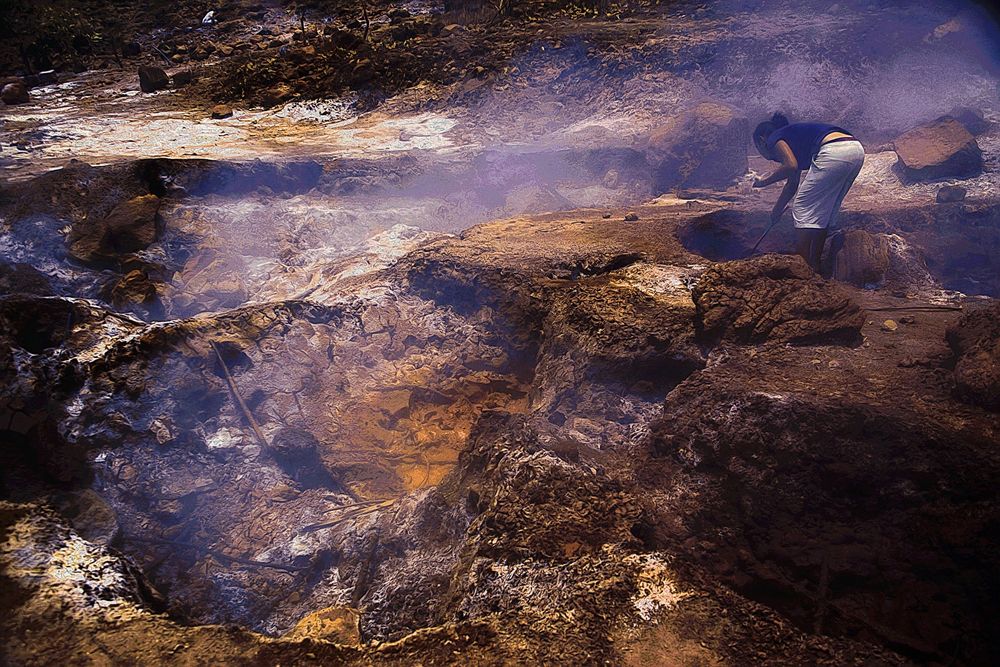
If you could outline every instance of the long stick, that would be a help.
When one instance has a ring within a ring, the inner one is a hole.
[[[152,47],[164,60],[168,65],[172,65],[173,63],[167,55],[153,44]]]
[[[214,341],[209,341],[218,359],[230,388],[231,392],[259,442],[265,451],[270,451],[270,447],[258,424],[249,409],[239,392],[234,380],[219,350]]]
[[[961,311],[964,309],[959,306],[935,305],[915,305],[913,306],[879,307],[867,308],[864,309],[871,312],[900,311],[924,311],[928,312],[947,311]]]
[[[390,506],[395,503],[395,500],[389,500],[381,504],[351,511],[332,521],[309,525],[302,528],[300,532],[309,533],[324,529],[333,527],[356,518],[367,515]]]
[[[376,564],[375,558],[380,544],[380,533],[377,528],[372,539],[372,545],[365,560],[357,578],[352,596],[352,607],[357,608],[362,598],[367,592],[369,587],[369,583],[374,573],[373,571]]]
[[[756,242],[752,248],[748,256],[752,255],[756,252],[758,247],[763,240],[766,236],[780,219],[773,220],[770,224],[761,235]]]

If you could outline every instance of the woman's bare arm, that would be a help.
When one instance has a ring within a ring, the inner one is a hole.
[[[799,174],[799,167],[796,159],[788,144],[784,140],[780,140],[775,144],[775,148],[781,160],[781,165],[771,174],[763,179],[757,179],[753,182],[754,187],[766,187],[776,182],[788,179]]]
[[[776,221],[781,216],[788,204],[794,196],[800,183],[800,173],[797,169],[792,175],[788,177],[785,185],[772,210],[771,219]]]

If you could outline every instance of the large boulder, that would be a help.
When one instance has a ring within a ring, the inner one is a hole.
[[[136,197],[118,205],[102,220],[95,224],[84,223],[74,227],[69,236],[70,254],[77,259],[86,263],[97,264],[117,261],[121,255],[135,252],[144,249],[156,240],[157,232],[157,214],[159,206],[159,197],[150,194]]]
[[[138,71],[141,92],[150,93],[165,89],[169,86],[170,81],[165,71],[161,68],[150,66],[139,66]]]
[[[685,115],[670,119],[661,127],[653,131],[647,139],[645,151],[647,159],[653,168],[654,195],[680,188],[726,188],[746,172],[748,168],[746,148],[749,129],[748,120],[726,105],[706,101],[696,106]]]
[[[981,151],[974,137],[962,123],[950,116],[946,116],[908,131],[894,141],[895,150],[899,158],[897,167],[906,181],[923,181],[948,178],[968,178],[982,173],[983,164]]]
[[[993,301],[989,306],[972,310],[963,315],[955,326],[951,327],[946,334],[948,342],[956,357],[954,377],[958,394],[965,400],[994,411],[1000,411],[1000,302]]]
[[[863,312],[844,289],[834,283],[821,280],[799,256],[765,255],[754,259],[732,261],[714,266],[702,275],[692,292],[696,311],[696,327],[700,338],[708,342],[730,341],[740,344],[770,341],[797,343],[854,343],[858,338],[865,319]]]
[[[28,89],[23,81],[14,81],[4,85],[0,91],[0,98],[6,105],[14,105],[26,103],[30,101]]]

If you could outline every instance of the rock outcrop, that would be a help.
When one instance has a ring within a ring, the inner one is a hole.
[[[814,348],[760,348],[731,351],[727,361],[698,372],[670,394],[662,418],[652,426],[651,444],[663,463],[646,469],[649,480],[670,479],[671,488],[687,488],[698,500],[665,503],[659,511],[677,522],[661,533],[663,542],[686,541],[686,557],[709,567],[738,589],[770,601],[801,624],[835,634],[870,623],[870,630],[927,660],[958,652],[964,664],[992,663],[999,653],[983,620],[1000,612],[996,599],[965,596],[968,589],[997,588],[993,575],[1000,561],[988,535],[1000,515],[993,478],[1000,473],[1000,461],[995,454],[996,428],[975,412],[951,402],[946,417],[937,403],[924,403],[934,370],[844,357]],[[932,493],[934,504],[921,500]]]
[[[806,343],[815,342],[852,342],[858,339],[865,316],[858,306],[842,288],[817,276],[799,256],[766,255],[757,258],[727,262],[711,268],[701,276],[693,290],[693,297],[696,309],[696,325],[700,339],[710,342],[730,341],[739,344],[774,342]]]
[[[671,119],[666,125],[648,136],[646,154],[653,171],[654,195],[681,188],[704,188],[725,189],[747,172],[746,146],[749,129],[748,120],[726,105],[712,102],[706,102],[696,106],[685,115]]]
[[[105,608],[39,579],[8,600],[0,626],[15,661],[30,664],[39,645],[58,659],[100,650],[128,663],[247,660],[270,664],[669,662],[681,656],[707,664],[903,664],[891,650],[981,665],[998,653],[986,628],[996,601],[993,481],[998,471],[990,413],[954,398],[943,331],[958,318],[951,309],[919,308],[886,331],[861,311],[903,298],[887,293],[908,246],[890,222],[927,231],[923,216],[963,214],[922,200],[920,212],[865,221],[848,273],[883,272],[884,281],[871,292],[817,277],[799,258],[771,255],[717,265],[689,235],[731,233],[738,250],[767,214],[726,203],[667,199],[607,215],[605,209],[512,218],[475,226],[456,236],[396,226],[370,238],[351,256],[297,253],[267,237],[223,238],[256,212],[261,198],[281,190],[296,207],[316,202],[307,191],[330,170],[314,163],[272,165],[152,160],[133,167],[75,168],[43,178],[0,205],[31,250],[59,246],[38,263],[62,294],[84,295],[75,285],[103,285],[81,297],[0,296],[0,419],[10,440],[0,481],[25,497],[42,498],[71,483],[88,489],[50,495],[79,537],[31,542],[40,563],[70,545],[83,563],[83,590],[101,590],[101,572],[118,572],[125,559],[98,546],[109,543],[135,561],[136,584],[107,591]],[[64,227],[95,231],[98,262],[65,264]],[[312,250],[317,224],[281,228]],[[8,508],[14,524],[35,510],[21,503]],[[143,585],[170,593],[164,600],[136,593]],[[113,178],[103,197],[84,186]],[[43,618],[50,638],[24,631]],[[168,319],[159,322],[152,310],[162,299]],[[103,240],[113,227],[127,242]]]
[[[147,248],[157,237],[157,213],[160,201],[156,195],[149,194],[133,198],[118,205],[103,219],[95,223],[88,221],[74,226],[68,238],[71,256],[83,262],[96,264],[117,262],[123,255]]]
[[[910,130],[894,140],[894,147],[899,159],[897,167],[906,181],[924,181],[947,178],[967,178],[980,174],[983,168],[982,153],[973,135],[956,119],[947,116]]]
[[[971,402],[995,411],[1000,411],[1000,303],[975,308],[964,314],[957,324],[948,330],[947,339],[955,355],[954,377],[959,395]]]

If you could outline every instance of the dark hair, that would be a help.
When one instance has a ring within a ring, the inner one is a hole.
[[[788,118],[781,112],[776,112],[772,115],[770,120],[759,123],[753,133],[753,141],[759,153],[764,157],[768,159],[775,159],[771,156],[767,146],[767,138],[777,129],[787,126],[789,122]]]

